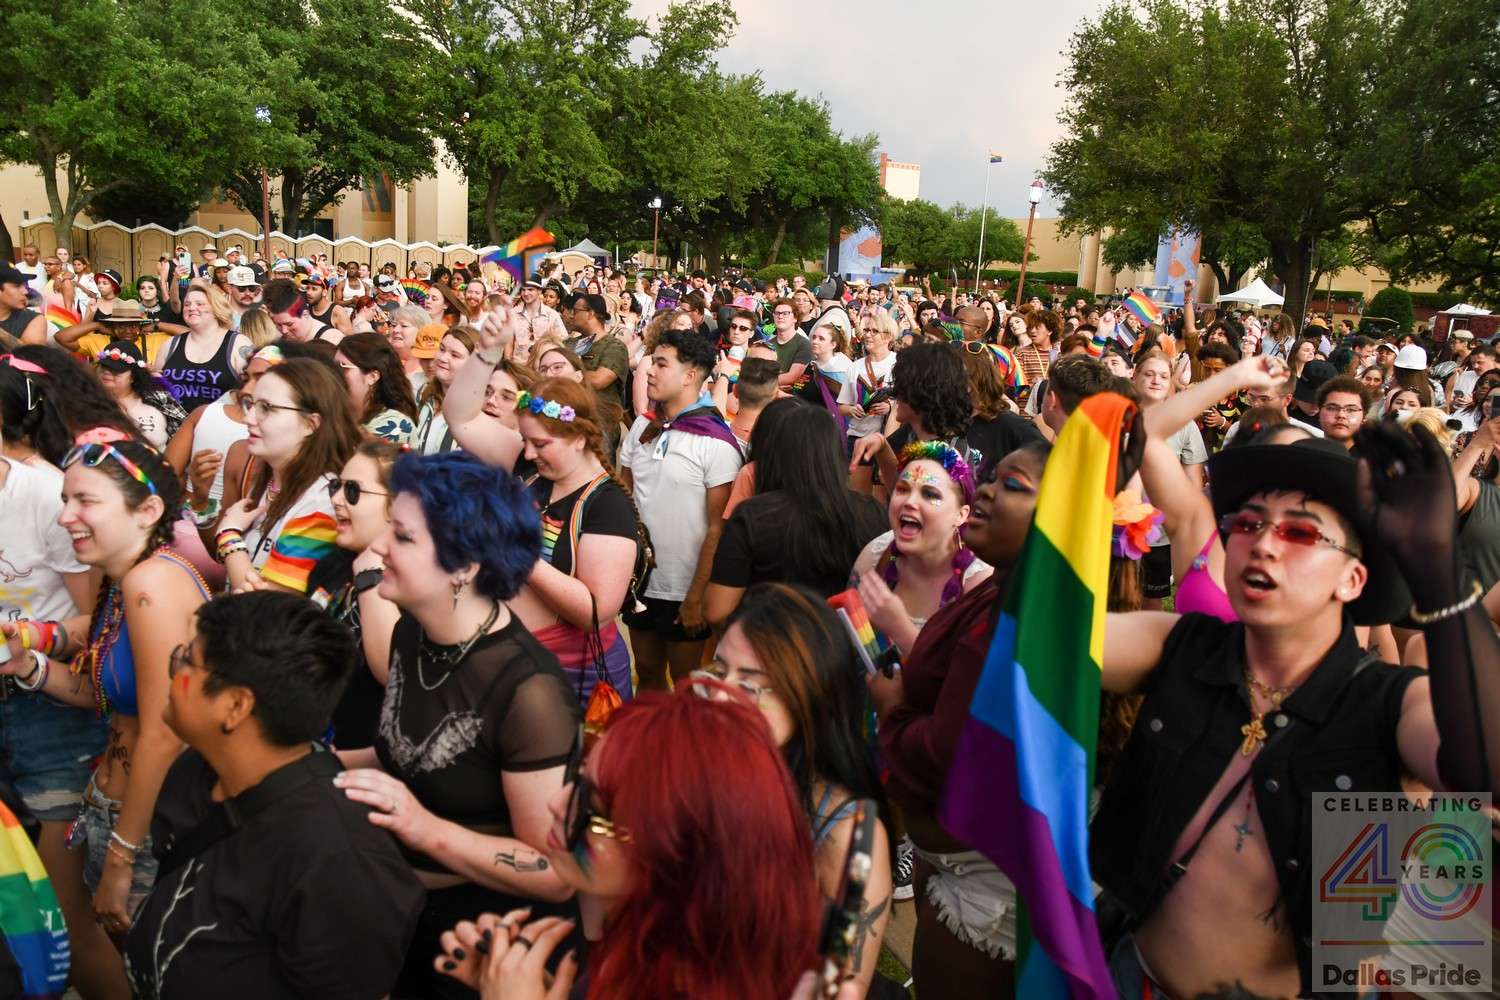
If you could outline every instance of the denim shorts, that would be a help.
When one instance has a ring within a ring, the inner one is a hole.
[[[82,808],[68,834],[66,847],[84,850],[84,884],[91,893],[96,892],[103,873],[111,834],[118,820],[121,804],[101,794],[91,778],[84,792]],[[150,892],[156,878],[158,863],[152,852],[152,842],[149,836],[143,840],[134,865],[127,909],[133,918]]]
[[[43,822],[70,822],[78,813],[83,791],[90,778],[93,761],[104,751],[108,724],[91,710],[66,706],[45,695],[19,692],[0,702],[0,781],[10,782],[28,809]]]

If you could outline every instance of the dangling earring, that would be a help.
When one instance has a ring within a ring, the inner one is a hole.
[[[453,608],[456,609],[466,581],[462,580],[457,580],[451,584],[453,600]]]

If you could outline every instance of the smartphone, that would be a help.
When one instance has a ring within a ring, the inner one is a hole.
[[[879,818],[877,803],[871,799],[861,799],[856,806],[853,833],[844,865],[840,889],[826,910],[818,948],[823,964],[820,983],[820,995],[832,998],[849,975],[861,941],[866,888],[873,865],[873,846]]]

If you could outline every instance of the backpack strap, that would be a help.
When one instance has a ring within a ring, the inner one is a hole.
[[[581,527],[586,505],[592,497],[611,477],[608,472],[603,472],[588,485],[573,507],[569,521],[568,529],[570,544],[571,564],[569,576],[575,576],[578,565],[578,546],[581,535]]]

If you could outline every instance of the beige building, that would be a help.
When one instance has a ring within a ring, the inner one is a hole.
[[[336,242],[349,237],[370,244],[389,239],[401,244],[426,243],[442,246],[467,243],[468,196],[466,177],[440,157],[434,164],[434,174],[407,185],[393,185],[383,177],[346,192],[341,201],[318,214],[311,227],[315,232]],[[18,246],[23,242],[22,229],[26,229],[46,253],[58,244],[49,226],[35,226],[35,220],[50,216],[42,175],[35,168],[13,164],[0,167],[0,205],[12,239]],[[235,229],[258,237],[260,221],[225,200],[206,202],[187,218],[185,227],[198,227],[212,234]],[[273,212],[279,205],[279,180],[271,179]],[[77,220],[81,226],[100,221],[84,213]],[[136,219],[114,219],[124,227],[134,227]]]
[[[882,152],[879,158],[879,182],[886,193],[891,198],[910,201],[919,198],[921,168],[919,164],[898,162],[891,159],[886,153]]]

